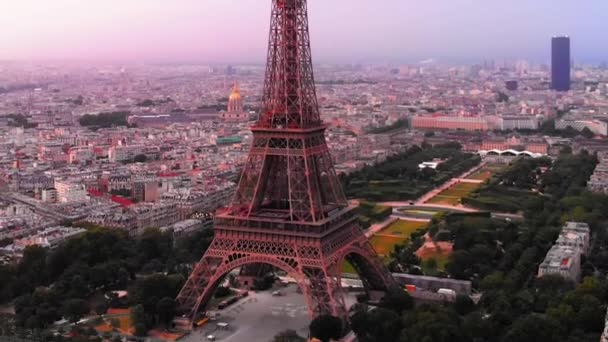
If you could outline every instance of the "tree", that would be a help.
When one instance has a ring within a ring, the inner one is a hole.
[[[230,288],[222,286],[219,286],[216,291],[214,296],[216,297],[214,298],[222,298],[227,296],[231,294],[231,292]]]
[[[86,114],[80,117],[79,122],[81,126],[94,127],[99,127],[106,128],[114,126],[128,126],[127,118],[130,113],[128,112],[113,112],[109,113],[91,114]]]
[[[462,315],[466,315],[475,310],[475,304],[471,299],[471,298],[465,295],[457,295],[454,305],[454,308],[458,314]]]
[[[587,127],[586,127],[581,131],[581,135],[585,137],[586,138],[590,139],[594,137],[596,135]]]
[[[130,317],[132,322],[132,324],[135,329],[135,336],[145,336],[147,332],[146,319],[145,311],[143,305],[139,304],[132,308],[130,313]]]
[[[139,107],[152,107],[156,105],[154,101],[149,99],[147,99],[143,101],[136,104]]]
[[[158,317],[159,323],[163,324],[168,327],[171,323],[175,314],[175,302],[172,298],[164,297],[157,303],[156,310]]]
[[[506,94],[500,91],[499,91],[497,95],[497,102],[508,102],[509,100],[509,96]]]
[[[292,330],[287,330],[285,331],[280,333],[276,335],[272,341],[273,342],[306,342],[306,339],[298,335],[296,331]]]
[[[334,316],[328,315],[320,315],[315,318],[310,324],[309,328],[310,330],[310,337],[319,339],[322,342],[330,342],[331,339],[336,340],[340,339],[342,337],[344,325],[341,319]]]
[[[23,257],[18,267],[18,272],[22,274],[23,285],[33,288],[39,285],[45,284],[47,281],[47,268],[46,266],[47,250],[40,246],[35,245],[26,247],[24,251]]]
[[[405,291],[399,288],[390,288],[386,293],[379,303],[379,306],[386,309],[391,310],[400,315],[403,311],[413,308],[414,302],[411,296]]]
[[[253,289],[257,291],[264,291],[270,289],[274,283],[275,279],[274,275],[269,274],[261,278],[257,277],[254,280],[253,285]]]
[[[555,321],[549,318],[541,316],[537,314],[528,314],[530,315],[523,316],[517,319],[505,335],[502,340],[504,342],[516,341],[521,342],[554,341],[559,340],[559,328]]]
[[[400,316],[393,311],[382,308],[378,308],[371,311],[363,310],[355,312],[351,319],[351,324],[353,331],[356,335],[358,340],[361,342],[397,341],[402,328]]]
[[[106,302],[102,302],[95,305],[94,311],[99,315],[101,315],[105,314],[108,309],[108,306]]]
[[[446,341],[455,342],[468,342],[469,340],[460,325],[460,318],[451,308],[438,305],[422,305],[404,316],[403,328],[399,342],[413,342],[417,341],[440,342]]]
[[[145,163],[147,160],[147,156],[143,154],[139,154],[135,156],[133,160],[137,163]]]
[[[71,322],[75,322],[79,321],[82,317],[88,313],[90,309],[88,303],[81,299],[75,298],[77,299],[68,299],[65,303],[63,307],[63,315]]]

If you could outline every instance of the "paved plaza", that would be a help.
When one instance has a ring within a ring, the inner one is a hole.
[[[270,342],[278,332],[289,330],[296,330],[302,337],[307,337],[310,319],[303,295],[298,293],[296,284],[281,289],[282,296],[273,296],[271,291],[267,291],[256,293],[252,291],[248,297],[225,309],[219,311],[220,317],[180,340],[186,342],[200,342],[207,341],[207,335],[213,335],[217,341],[226,342]],[[347,295],[347,305],[354,303],[354,296]],[[224,329],[218,327],[218,323],[228,323],[228,327]]]

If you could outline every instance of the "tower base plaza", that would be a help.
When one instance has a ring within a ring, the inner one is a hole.
[[[219,317],[200,328],[193,329],[190,334],[179,340],[186,342],[197,342],[206,341],[209,335],[213,336],[217,341],[226,342],[270,342],[277,334],[286,330],[293,330],[303,337],[308,336],[311,319],[304,297],[298,290],[297,285],[293,284],[281,289],[282,296],[272,296],[273,290],[256,293],[252,291],[248,297],[229,307],[218,312]],[[347,307],[352,306],[356,301],[356,293],[349,293],[344,295]],[[218,328],[218,323],[228,323],[226,329]]]

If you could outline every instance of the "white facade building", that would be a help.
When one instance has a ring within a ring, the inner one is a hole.
[[[543,262],[539,265],[538,276],[541,277],[548,274],[557,274],[576,283],[580,280],[580,275],[581,271],[580,264],[580,257],[581,253],[579,249],[565,246],[554,245],[547,254]]]
[[[64,203],[81,202],[89,200],[87,193],[86,186],[82,183],[75,180],[55,180],[55,188],[57,192],[57,196],[58,202]]]

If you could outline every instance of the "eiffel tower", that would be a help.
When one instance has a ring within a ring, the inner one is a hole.
[[[341,270],[345,259],[352,264],[362,280],[366,290],[384,292],[395,285],[393,278],[379,258],[360,227],[355,206],[348,203],[338,180],[325,139],[326,126],[321,119],[317,101],[311,56],[306,0],[272,0],[272,9],[268,53],[263,96],[263,108],[258,121],[252,126],[253,142],[234,198],[226,213],[216,216],[214,240],[191,274],[177,298],[181,310],[194,320],[198,312],[203,310],[225,275],[233,269],[254,264],[267,264],[282,270],[295,280],[301,289],[312,317],[327,313],[347,320],[347,313],[341,288]]]

